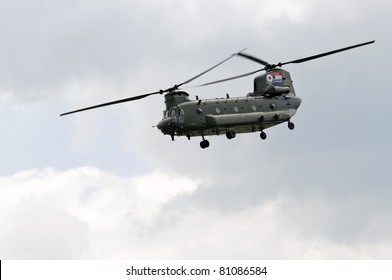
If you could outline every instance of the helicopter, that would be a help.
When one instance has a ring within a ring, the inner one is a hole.
[[[287,122],[288,129],[292,130],[296,127],[291,120],[302,102],[301,98],[296,95],[290,73],[281,67],[288,64],[297,64],[375,43],[371,41],[307,57],[276,64],[272,64],[242,51],[233,54],[224,60],[199,74],[183,82],[166,89],[100,104],[60,114],[62,116],[121,103],[139,100],[154,95],[164,95],[166,108],[163,112],[163,119],[155,126],[165,135],[169,135],[174,142],[175,136],[185,136],[189,139],[193,137],[201,137],[200,147],[204,149],[209,147],[211,143],[204,137],[215,135],[226,135],[227,139],[234,139],[237,134],[259,132],[262,140],[267,139],[266,129]],[[227,93],[225,98],[201,99],[197,96],[195,100],[189,99],[189,94],[180,88],[193,81],[236,56],[247,59],[262,65],[263,68],[243,74],[199,85],[195,87],[202,87],[245,77],[261,72],[266,72],[254,78],[253,91],[244,96],[236,97],[230,97]]]

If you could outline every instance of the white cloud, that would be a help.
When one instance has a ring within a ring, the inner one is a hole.
[[[284,197],[269,200],[257,206],[234,212],[204,211],[186,214],[172,227],[165,229],[152,240],[159,244],[170,244],[178,250],[172,257],[203,259],[315,259],[347,259],[390,258],[391,254],[385,247],[389,247],[392,243],[391,237],[381,241],[370,242],[364,238],[357,238],[353,236],[354,241],[337,241],[330,237],[330,231],[339,230],[329,218],[335,219],[346,222],[346,226],[350,227],[351,219],[340,219],[333,210],[329,213],[328,209],[337,209],[333,202],[324,197],[317,198],[307,197],[303,199]],[[364,220],[362,225],[365,229],[372,224]],[[301,210],[296,213],[291,213],[291,211],[297,207]],[[176,242],[170,240],[173,235],[177,235]],[[362,228],[358,228],[359,234],[363,233]],[[161,257],[166,257],[163,253]],[[344,211],[344,207],[340,209]]]
[[[129,236],[153,225],[157,216],[168,202],[178,196],[188,195],[195,191],[199,183],[186,178],[156,172],[133,178],[123,178],[103,172],[94,168],[84,167],[60,172],[52,169],[23,171],[9,177],[1,177],[0,182],[0,216],[1,224],[5,225],[0,234],[0,246],[1,258],[78,258],[99,256],[104,258],[106,253],[111,254],[112,245],[118,249],[129,244]]]
[[[49,204],[47,200],[42,198],[26,197],[17,202],[13,207],[9,208],[1,207],[3,213],[0,217],[2,228],[0,235],[0,254],[3,259],[67,259],[87,257],[88,255],[90,242],[88,225],[67,211],[63,205],[54,206]]]
[[[125,259],[129,258],[148,259],[258,259],[262,258],[273,259],[291,258],[296,259],[321,258],[389,258],[391,253],[384,248],[392,244],[391,236],[392,228],[386,225],[390,219],[389,215],[382,215],[381,209],[366,207],[360,212],[357,207],[358,199],[334,201],[323,194],[308,194],[301,198],[287,194],[267,198],[247,207],[233,211],[228,211],[208,206],[203,208],[187,201],[203,189],[203,182],[176,175],[169,175],[158,171],[132,178],[119,177],[89,166],[60,172],[52,169],[23,171],[0,179],[0,221],[2,228],[0,235],[0,258],[56,259],[61,258]]]

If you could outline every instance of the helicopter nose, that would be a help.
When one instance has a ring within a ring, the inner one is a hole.
[[[159,129],[164,133],[168,133],[172,131],[172,130],[176,128],[176,124],[171,121],[173,120],[169,119],[163,119],[165,120],[161,120],[157,125],[158,129]]]
[[[161,130],[163,130],[167,125],[167,121],[166,120],[162,120],[157,124],[157,128]]]

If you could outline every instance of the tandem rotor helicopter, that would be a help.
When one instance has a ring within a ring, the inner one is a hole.
[[[166,107],[163,118],[157,125],[164,135],[169,135],[173,141],[175,136],[185,136],[189,139],[193,137],[201,137],[200,148],[205,149],[211,144],[204,138],[208,136],[225,134],[228,139],[232,139],[240,133],[260,132],[260,138],[264,140],[268,137],[263,130],[287,122],[289,130],[293,130],[295,126],[291,119],[295,114],[301,103],[301,99],[296,95],[290,73],[282,68],[283,65],[301,63],[374,43],[371,41],[331,51],[282,63],[272,64],[242,51],[234,54],[203,72],[181,83],[166,89],[100,104],[64,113],[59,116],[62,116],[106,106],[138,100],[153,95],[164,94]],[[265,73],[254,78],[254,91],[240,97],[231,97],[227,94],[225,98],[203,99],[190,100],[188,92],[182,91],[181,87],[193,81],[227,61],[237,55],[263,65],[261,69],[240,75],[203,84],[197,87],[206,86],[245,77],[264,71]]]

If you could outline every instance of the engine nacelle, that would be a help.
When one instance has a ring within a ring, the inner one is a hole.
[[[264,96],[274,97],[275,96],[279,96],[283,94],[287,94],[290,93],[291,90],[290,87],[286,86],[276,86],[269,84],[265,89]]]

